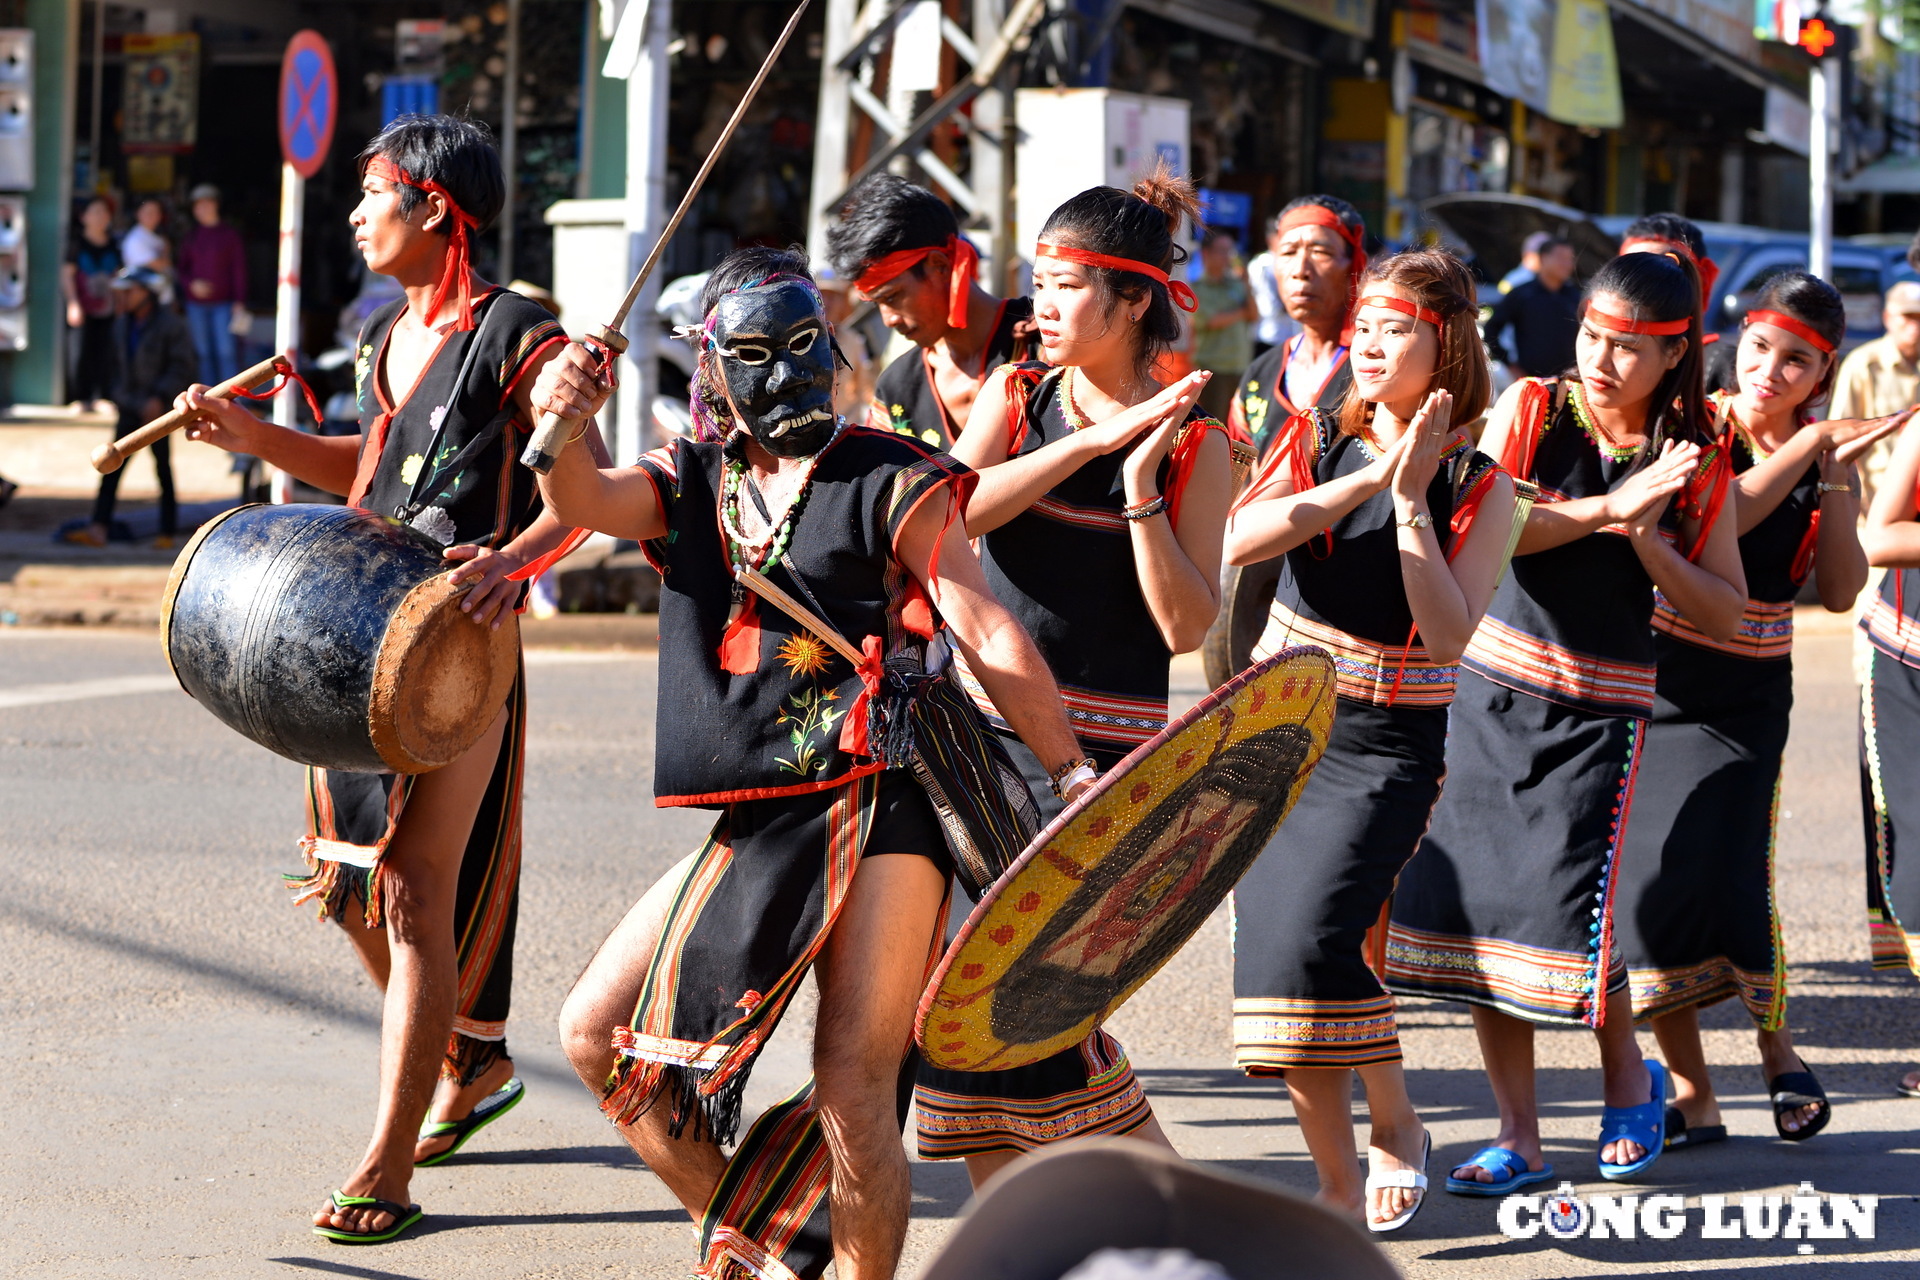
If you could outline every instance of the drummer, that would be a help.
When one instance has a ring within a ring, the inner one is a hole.
[[[398,279],[405,294],[369,316],[355,347],[361,437],[311,435],[270,424],[197,384],[175,402],[204,415],[187,434],[235,452],[256,455],[307,483],[418,529],[445,545],[454,581],[471,586],[463,606],[477,625],[498,627],[521,598],[521,583],[565,546],[569,532],[543,511],[533,476],[514,462],[534,417],[527,399],[533,375],[562,348],[565,334],[542,305],[480,280],[470,268],[471,240],[501,209],[505,190],[500,158],[483,126],[450,116],[401,116],[359,154],[362,198],[350,218],[356,247],[371,270]],[[465,755],[435,773],[414,776],[308,771],[308,874],[296,881],[297,896],[343,927],[366,970],[386,993],[377,1119],[366,1154],[314,1216],[315,1232],[346,1244],[390,1241],[421,1218],[407,1191],[414,1166],[439,1162],[519,1100],[522,1090],[505,1045],[520,864],[521,790],[526,702],[522,676],[493,725]]]

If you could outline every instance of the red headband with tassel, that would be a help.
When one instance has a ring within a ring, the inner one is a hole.
[[[1184,311],[1192,312],[1197,309],[1198,299],[1186,281],[1171,280],[1167,272],[1147,263],[1039,241],[1036,247],[1036,257],[1050,257],[1075,263],[1140,274],[1166,286],[1174,303]]]
[[[1645,334],[1659,336],[1673,336],[1687,333],[1693,321],[1691,317],[1670,321],[1634,320],[1618,317],[1589,306],[1586,312],[1587,317],[1617,332],[1627,334]]]
[[[1813,328],[1788,315],[1770,310],[1753,310],[1748,312],[1746,319],[1749,323],[1756,322],[1772,325],[1795,335],[1808,342],[1824,354],[1831,355],[1835,352],[1835,345]]]
[[[1375,306],[1385,308],[1433,325],[1437,329],[1444,329],[1444,319],[1439,313],[1391,295],[1369,295],[1360,299],[1355,305],[1356,312],[1360,307]]]
[[[946,252],[952,264],[949,285],[949,305],[947,321],[950,328],[966,329],[970,289],[977,275],[978,253],[974,246],[962,237],[952,235],[942,244],[895,251],[872,261],[855,283],[862,292],[869,293],[917,265],[933,252]]]
[[[1660,238],[1637,238],[1622,244],[1620,251],[1621,255],[1634,252],[1645,252],[1683,256],[1695,265],[1701,284],[1702,308],[1706,306],[1711,298],[1714,286],[1719,274],[1719,267],[1711,258],[1696,255],[1684,241],[1677,241]]]
[[[1353,330],[1352,317],[1359,288],[1369,260],[1364,248],[1364,228],[1349,227],[1336,212],[1320,204],[1306,204],[1283,215],[1275,231],[1278,235],[1305,224],[1331,228],[1350,248],[1350,264],[1348,306],[1342,329],[1341,342],[1350,346]]]
[[[471,263],[470,233],[478,227],[478,221],[464,211],[446,188],[437,182],[415,178],[384,155],[376,155],[369,160],[364,172],[394,183],[407,185],[431,194],[438,194],[446,201],[453,224],[445,267],[428,312],[428,324],[433,324],[450,294],[458,297],[458,311],[453,324],[455,332],[474,329],[470,283]]]

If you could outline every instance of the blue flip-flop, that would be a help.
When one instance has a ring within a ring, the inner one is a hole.
[[[1639,1143],[1647,1154],[1632,1164],[1614,1165],[1600,1158],[1598,1168],[1602,1178],[1617,1181],[1632,1178],[1650,1167],[1664,1152],[1668,1075],[1662,1064],[1653,1060],[1645,1060],[1651,1079],[1650,1096],[1647,1102],[1628,1108],[1603,1107],[1597,1151],[1603,1151],[1608,1144],[1623,1140]]]
[[[1503,1173],[1508,1176],[1492,1182],[1484,1182],[1447,1176],[1445,1188],[1451,1194],[1484,1197],[1500,1197],[1524,1187],[1549,1180],[1555,1172],[1550,1164],[1537,1171],[1528,1170],[1527,1162],[1513,1151],[1495,1146],[1480,1149],[1473,1158],[1455,1167],[1476,1166],[1498,1175]]]

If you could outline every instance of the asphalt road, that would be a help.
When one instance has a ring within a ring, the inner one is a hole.
[[[287,904],[278,873],[298,866],[300,771],[226,730],[172,686],[151,636],[101,630],[0,632],[0,1112],[9,1193],[0,1204],[0,1273],[8,1276],[510,1278],[671,1277],[691,1269],[691,1228],[660,1184],[619,1144],[558,1054],[552,1016],[584,959],[633,898],[698,839],[702,816],[650,807],[654,661],[645,653],[534,652],[526,855],[511,1042],[529,1097],[450,1166],[418,1172],[412,1191],[432,1217],[406,1241],[370,1250],[333,1247],[306,1232],[307,1216],[356,1160],[370,1124],[377,1030],[376,996],[334,931]],[[1867,968],[1848,639],[1803,635],[1798,718],[1790,749],[1779,862],[1796,1034],[1838,1105],[1830,1131],[1803,1147],[1774,1141],[1744,1017],[1724,1005],[1704,1015],[1734,1138],[1724,1146],[1669,1155],[1635,1191],[1678,1195],[1788,1193],[1804,1179],[1823,1191],[1882,1194],[1875,1239],[1818,1241],[1701,1239],[1697,1207],[1679,1240],[1508,1240],[1496,1232],[1494,1203],[1439,1194],[1387,1251],[1414,1278],[1629,1276],[1686,1271],[1764,1280],[1822,1261],[1850,1279],[1920,1276],[1920,1102],[1894,1098],[1889,1082],[1920,1053],[1914,981]],[[1230,1070],[1228,929],[1221,916],[1115,1021],[1176,1144],[1189,1156],[1311,1191],[1311,1165],[1281,1091]],[[1422,1003],[1402,1009],[1412,1092],[1435,1133],[1435,1173],[1492,1136],[1492,1110],[1463,1009]],[[1598,1078],[1590,1036],[1546,1031],[1538,1039],[1549,1158],[1585,1192],[1603,1190],[1592,1165]],[[937,1248],[968,1195],[958,1166],[919,1163],[907,1276]],[[752,1098],[764,1103],[806,1070],[797,1015],[755,1073]],[[1198,670],[1175,668],[1191,695]]]

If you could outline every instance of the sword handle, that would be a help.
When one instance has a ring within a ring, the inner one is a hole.
[[[525,466],[541,475],[549,474],[570,440],[579,419],[566,419],[557,414],[542,412],[539,416],[520,460]],[[598,325],[582,339],[582,343],[595,357],[599,368],[604,369],[628,349],[628,340],[616,329]]]

